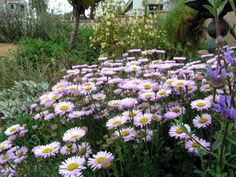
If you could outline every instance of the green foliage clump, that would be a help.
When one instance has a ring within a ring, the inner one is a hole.
[[[48,90],[49,86],[48,83],[44,82],[36,82],[38,83],[31,81],[21,81],[19,82],[15,82],[15,84],[12,88],[8,89],[3,89],[0,93],[0,112],[2,115],[0,119],[4,121],[9,125],[9,123],[15,123],[15,121],[19,116],[24,114],[27,112],[27,108],[31,102],[39,96],[39,95]]]
[[[75,64],[82,63],[91,63],[96,62],[100,52],[99,46],[94,50],[90,45],[90,37],[93,35],[94,31],[91,27],[87,26],[82,26],[80,30],[78,43],[77,48],[74,52],[69,49],[69,43],[70,33],[72,28],[70,24],[61,24],[61,30],[56,33],[52,36],[50,40],[45,40],[41,38],[36,38],[36,39],[28,37],[20,40],[17,45],[17,50],[8,57],[4,59],[0,60],[0,88],[8,88],[13,85],[15,80],[19,81],[20,80],[47,81],[50,85],[55,83],[62,75],[62,71],[67,68]]]
[[[190,53],[195,51],[199,44],[202,36],[203,34],[204,27],[202,26],[204,25],[203,21],[199,20],[197,11],[194,10],[189,7],[185,4],[186,0],[182,0],[172,7],[168,13],[163,19],[161,24],[163,29],[166,31],[166,37],[170,46],[170,50],[176,54],[177,53],[181,53],[187,55]]]
[[[23,37],[41,38],[46,40],[50,39],[53,35],[57,33],[61,30],[60,26],[60,22],[58,17],[52,14],[44,13],[46,14],[41,14],[39,17],[35,18],[33,14],[29,14],[27,15],[23,13],[17,12],[8,11],[4,12],[0,12],[0,39],[4,42],[9,42],[18,41]]]
[[[97,48],[95,47],[100,45],[102,54],[111,56],[115,58],[125,52],[129,49],[136,48],[144,49],[144,50],[156,48],[157,49],[165,49],[167,46],[166,35],[165,31],[161,29],[159,24],[160,20],[159,16],[155,14],[149,14],[142,16],[120,16],[120,9],[122,9],[122,6],[116,2],[112,0],[107,2],[101,3],[102,12],[98,12],[96,18],[94,30],[95,28],[95,33],[92,39],[91,38],[92,44],[95,50]]]

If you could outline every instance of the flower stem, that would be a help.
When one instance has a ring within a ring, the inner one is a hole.
[[[223,160],[224,150],[227,134],[228,132],[229,122],[228,120],[226,123],[225,131],[224,129],[224,135],[222,141],[220,152],[220,170],[224,170],[222,169],[223,167]]]

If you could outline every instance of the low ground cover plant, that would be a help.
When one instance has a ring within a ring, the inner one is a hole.
[[[123,177],[132,176],[136,177],[143,176],[147,177],[162,176],[235,176],[235,122],[236,118],[235,99],[235,66],[236,60],[232,56],[236,47],[227,47],[222,55],[205,55],[198,61],[188,62],[185,57],[175,57],[171,60],[165,60],[165,50],[151,50],[143,51],[139,49],[133,49],[123,54],[123,58],[119,60],[112,60],[106,57],[99,57],[100,64],[86,64],[76,65],[69,69],[61,80],[53,86],[51,91],[45,93],[34,103],[29,108],[33,118],[28,117],[4,130],[1,135],[0,154],[1,176],[64,176],[70,177],[77,176],[107,176]]]

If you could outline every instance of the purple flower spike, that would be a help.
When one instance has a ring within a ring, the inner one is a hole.
[[[213,87],[217,88],[221,88],[223,85],[223,79],[227,77],[227,71],[226,73],[225,69],[223,69],[221,70],[220,66],[217,66],[216,70],[214,72],[211,67],[210,65],[207,69],[206,75],[210,80],[211,83]]]
[[[214,103],[212,104],[215,111],[219,113],[221,113],[224,118],[231,118],[235,119],[236,122],[236,109],[234,112],[232,108],[231,110],[231,105],[232,97],[230,96],[221,96],[218,102],[216,103]]]
[[[228,46],[227,51],[225,54],[225,59],[232,65],[230,66],[236,67],[236,60],[232,57],[233,51],[231,50],[230,49]]]

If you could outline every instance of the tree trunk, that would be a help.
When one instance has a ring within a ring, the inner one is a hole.
[[[73,29],[71,36],[70,44],[70,48],[71,50],[75,50],[77,46],[77,42],[79,29],[80,19],[80,15],[76,15]]]
[[[92,7],[91,5],[90,18],[92,20],[94,20],[94,13],[96,9],[96,6],[94,4]]]

